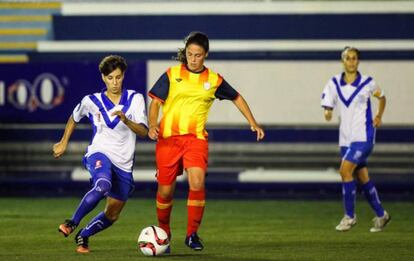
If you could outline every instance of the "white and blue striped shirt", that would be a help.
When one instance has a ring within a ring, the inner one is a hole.
[[[79,122],[83,117],[87,116],[91,122],[94,130],[94,135],[85,155],[87,157],[92,154],[98,152],[105,154],[115,166],[127,172],[131,172],[132,170],[136,139],[136,134],[131,130],[116,116],[111,116],[113,111],[122,110],[127,118],[135,123],[147,125],[147,118],[145,108],[145,102],[142,95],[132,90],[123,90],[121,99],[118,105],[113,104],[104,93],[105,89],[100,93],[96,93],[85,96],[82,100],[76,107],[73,112],[73,117],[75,122]]]
[[[339,112],[340,123],[339,146],[348,146],[353,142],[364,142],[375,143],[375,129],[373,125],[373,121],[370,98],[379,88],[373,79],[369,76],[361,75],[358,71],[358,75],[355,81],[348,85],[343,79],[344,73],[336,75],[326,84],[322,95],[321,106],[331,108],[337,108]],[[384,95],[382,92],[380,96]]]

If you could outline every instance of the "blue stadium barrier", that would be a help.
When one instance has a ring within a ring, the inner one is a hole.
[[[280,143],[337,143],[338,139],[338,127],[287,127],[265,126],[266,137],[262,142],[269,143],[275,142]],[[0,129],[0,141],[15,141],[19,142],[28,141],[56,141],[60,139],[64,129],[58,131],[54,128],[49,129],[45,128],[39,129],[17,129],[4,127]],[[255,137],[247,127],[230,127],[226,128],[207,128],[210,142],[245,142],[243,143],[255,142]],[[414,143],[414,127],[387,127],[385,126],[377,131],[376,139],[378,143]],[[92,129],[86,129],[82,128],[75,131],[70,139],[73,141],[85,141],[89,140],[92,134]]]
[[[55,40],[106,40],[170,39],[183,39],[183,33],[196,30],[206,32],[211,39],[314,39],[414,39],[414,14],[408,13],[399,13],[397,14],[328,14],[246,15],[151,15],[129,16],[54,16],[53,19]]]
[[[225,182],[210,182],[206,181],[207,198],[248,199],[316,199],[341,200],[341,183],[247,183]],[[90,188],[89,182],[61,181],[0,181],[0,196],[5,197],[82,197]],[[383,200],[414,200],[414,182],[401,181],[399,182],[376,182],[376,186]],[[156,194],[156,188],[157,186],[155,182],[136,182],[133,198],[154,198]],[[188,186],[186,183],[177,183],[175,198],[187,198]],[[361,194],[359,189],[357,194]]]
[[[299,60],[304,61],[338,61],[339,57],[339,51],[271,51],[264,50],[262,51],[251,51],[219,52],[212,50],[209,54],[209,60],[252,60],[256,61],[263,60],[270,61],[274,60],[283,61],[295,61]],[[98,61],[103,57],[109,53],[105,52],[83,53],[75,52],[29,52],[28,55],[31,62],[34,63],[44,62],[46,60],[49,62],[65,62]],[[376,51],[364,50],[360,58],[367,61],[379,60],[383,61],[386,60],[391,61],[414,60],[414,50],[378,50]],[[172,60],[176,53],[170,52],[133,52],[118,52],[129,61],[156,60]]]

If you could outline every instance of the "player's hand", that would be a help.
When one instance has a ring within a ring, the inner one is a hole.
[[[330,121],[332,118],[332,110],[325,109],[324,112],[325,119],[326,121]]]
[[[114,111],[111,115],[113,116],[115,115],[119,117],[121,121],[125,124],[127,124],[129,120],[125,115],[123,111],[119,110],[118,111]]]
[[[373,124],[375,128],[379,128],[381,126],[382,122],[382,121],[381,117],[377,116],[376,116],[373,121]]]
[[[66,150],[67,146],[67,143],[61,141],[53,145],[53,154],[55,158],[59,158],[62,154],[63,155]]]
[[[262,140],[264,137],[265,136],[264,131],[260,126],[256,125],[252,125],[250,128],[252,132],[256,132],[257,136],[257,141]]]
[[[153,140],[158,140],[159,131],[159,127],[155,126],[151,126],[153,127],[150,127],[148,133],[148,137]]]

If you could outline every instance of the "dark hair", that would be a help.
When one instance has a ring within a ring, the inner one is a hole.
[[[207,35],[201,32],[195,31],[193,31],[184,39],[185,47],[178,50],[176,60],[180,61],[182,63],[187,64],[186,53],[186,48],[191,44],[195,44],[203,48],[206,53],[209,51],[209,40]]]
[[[357,48],[349,46],[346,46],[341,53],[341,60],[343,60],[345,56],[348,51],[354,51],[356,53],[358,60],[360,57],[360,52]]]
[[[127,69],[127,65],[126,61],[123,57],[116,55],[110,55],[103,58],[99,65],[99,70],[102,74],[106,76],[108,75],[118,68],[123,72]]]

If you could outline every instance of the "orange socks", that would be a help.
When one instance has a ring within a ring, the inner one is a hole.
[[[187,204],[188,214],[187,235],[188,236],[192,234],[193,232],[197,232],[198,229],[202,220],[204,210],[205,206],[205,190],[197,191],[190,190],[189,192]]]
[[[157,215],[159,224],[159,228],[160,227],[166,231],[169,236],[170,236],[171,232],[170,231],[170,216],[172,208],[172,198],[163,199],[157,192],[156,206],[157,208]]]
[[[188,213],[187,236],[191,235],[193,232],[197,232],[198,229],[202,220],[205,204],[205,190],[197,191],[190,190],[189,192],[187,204]],[[166,231],[169,236],[171,234],[170,229],[170,216],[172,209],[172,198],[163,199],[157,192],[157,197],[156,201],[158,222],[160,227]]]

